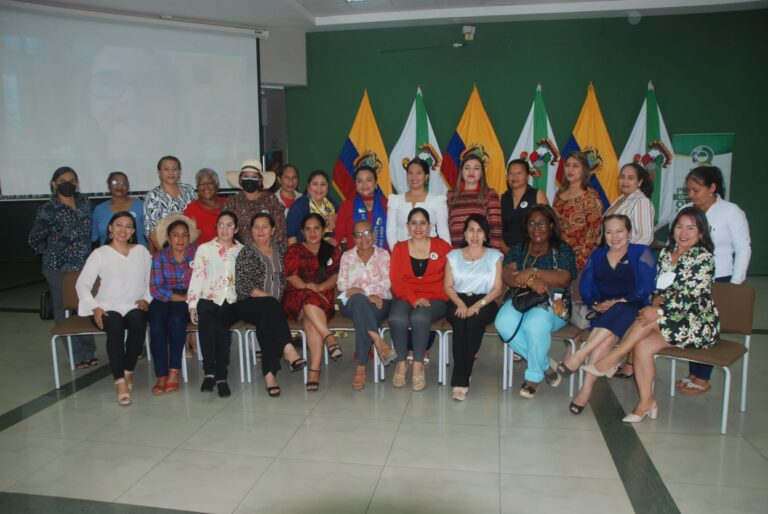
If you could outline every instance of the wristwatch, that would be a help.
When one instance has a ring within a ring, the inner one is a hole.
[[[657,313],[658,317],[663,317],[664,313],[664,310],[660,307],[658,308],[657,309]]]
[[[479,303],[481,306],[485,306],[487,303],[485,299],[483,299],[485,298],[481,299]]]

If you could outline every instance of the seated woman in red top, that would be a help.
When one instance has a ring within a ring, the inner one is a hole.
[[[319,389],[320,369],[323,343],[328,345],[329,356],[335,361],[342,356],[342,351],[328,325],[327,321],[335,314],[334,292],[338,276],[341,251],[337,246],[333,246],[323,239],[327,221],[319,214],[310,212],[304,215],[301,224],[303,241],[290,246],[285,254],[284,273],[286,277],[287,286],[283,301],[283,308],[290,319],[302,321],[310,351],[309,378],[306,384],[307,391],[313,392]]]
[[[352,235],[354,224],[359,221],[367,221],[372,225],[374,233],[374,245],[380,248],[387,249],[386,229],[387,219],[387,199],[378,187],[376,170],[371,166],[364,164],[356,168],[354,175],[356,195],[344,201],[339,208],[336,224],[336,232],[337,238],[343,245],[346,240],[346,250],[355,246],[355,241]]]
[[[394,298],[389,316],[389,323],[395,348],[397,352],[397,364],[393,378],[393,386],[399,388],[405,385],[407,368],[406,357],[410,328],[413,347],[413,367],[412,390],[419,391],[425,387],[424,358],[432,323],[445,315],[448,300],[444,287],[444,273],[447,253],[452,249],[448,243],[438,237],[429,237],[430,229],[429,213],[423,208],[418,207],[411,210],[408,216],[408,230],[410,239],[396,244],[391,257],[390,270],[391,288]]]

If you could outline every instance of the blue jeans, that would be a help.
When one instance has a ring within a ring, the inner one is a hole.
[[[507,300],[500,309],[495,320],[496,329],[504,341],[508,340],[514,333],[522,316],[525,316],[519,330],[509,345],[515,353],[526,359],[528,364],[525,374],[525,381],[538,383],[544,380],[544,373],[549,366],[549,351],[552,339],[550,334],[560,329],[566,325],[566,321],[558,317],[547,308],[534,307],[524,314],[516,310],[512,305],[511,300]]]
[[[709,381],[711,377],[713,370],[713,366],[711,365],[689,362],[689,375],[692,375],[701,380]],[[732,276],[725,276],[721,277],[717,277],[714,282],[726,283],[730,283]]]
[[[172,301],[164,302],[154,298],[149,307],[150,333],[150,345],[156,377],[167,377],[169,368],[181,370],[181,361],[186,339],[186,326],[189,321],[188,306],[186,302],[180,301]]]

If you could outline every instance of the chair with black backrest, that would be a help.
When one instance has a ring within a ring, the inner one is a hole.
[[[740,411],[745,413],[749,357],[755,299],[755,292],[752,287],[745,285],[714,283],[712,291],[712,295],[720,315],[721,338],[723,333],[736,334],[744,336],[744,343],[721,339],[710,349],[685,349],[671,346],[662,350],[656,357],[663,357],[671,359],[670,372],[670,396],[675,396],[675,360],[681,360],[722,367],[724,374],[721,425],[721,434],[726,434],[730,392],[731,374],[730,367],[743,357],[742,364],[741,394]]]

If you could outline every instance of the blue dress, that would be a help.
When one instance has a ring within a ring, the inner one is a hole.
[[[611,267],[606,254],[596,260],[594,274],[595,285],[604,300],[627,298],[635,289],[635,274],[629,259],[626,255],[620,260],[615,269]],[[599,327],[607,329],[617,336],[621,338],[634,321],[642,305],[638,302],[616,303],[607,311],[591,321],[590,325],[592,329]]]

